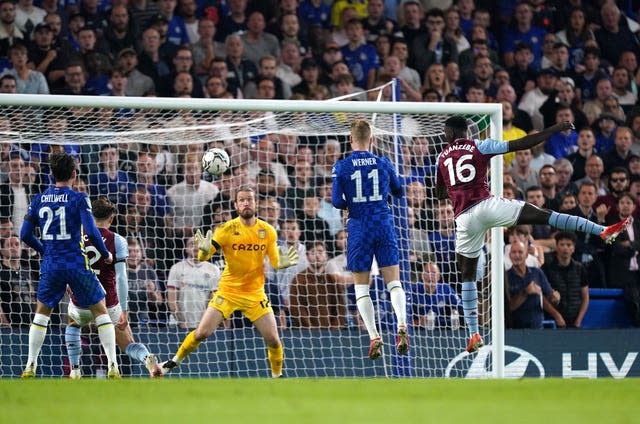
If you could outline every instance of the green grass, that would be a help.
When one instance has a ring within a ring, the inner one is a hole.
[[[605,424],[638,422],[638,399],[640,383],[637,379],[618,380],[608,379],[589,380],[533,379],[512,380],[372,379],[175,379],[156,380],[132,379],[117,381],[86,379],[79,381],[60,379],[38,379],[29,381],[0,380],[0,423],[72,423],[85,422],[89,424],[154,423],[188,424],[192,423],[233,424],[256,423],[390,423],[452,423],[456,424],[479,423],[539,424],[596,423]]]

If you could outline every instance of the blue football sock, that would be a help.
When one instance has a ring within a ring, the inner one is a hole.
[[[80,357],[82,352],[81,341],[81,329],[77,327],[67,325],[65,332],[65,341],[67,349],[70,365],[73,367],[77,367],[80,363]]]
[[[478,295],[475,281],[471,282],[462,282],[462,291],[461,295],[462,299],[464,317],[470,336],[478,332]]]
[[[563,230],[584,232],[595,235],[599,235],[603,231],[605,227],[590,221],[584,218],[571,215],[552,212],[547,223],[556,228]]]
[[[145,358],[150,354],[148,350],[144,344],[140,343],[131,343],[126,347],[125,352],[128,356],[139,361],[144,363]]]

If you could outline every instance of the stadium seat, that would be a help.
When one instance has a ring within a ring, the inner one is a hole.
[[[621,328],[630,327],[631,325],[627,308],[623,298],[623,289],[608,289],[590,288],[589,291],[590,300],[588,308],[582,323],[582,328]]]

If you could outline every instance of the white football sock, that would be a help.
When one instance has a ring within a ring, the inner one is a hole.
[[[369,292],[369,285],[358,285],[354,285],[357,308],[369,334],[370,340],[379,337],[379,334],[376,328],[375,321],[375,313],[373,304]]]
[[[390,295],[390,300],[398,322],[398,327],[407,327],[407,321],[406,317],[407,315],[406,308],[406,296],[401,284],[399,280],[395,280],[387,283],[387,289]]]
[[[48,316],[35,313],[32,323],[29,330],[29,348],[27,365],[32,364],[36,367],[37,365],[37,360],[45,338],[47,331],[48,324],[50,320]]]
[[[99,338],[105,352],[109,366],[112,364],[117,364],[116,347],[116,342],[114,326],[108,314],[103,314],[95,318],[95,322],[98,329]]]

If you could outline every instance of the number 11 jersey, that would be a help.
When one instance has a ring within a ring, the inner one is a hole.
[[[508,143],[492,139],[480,140],[457,139],[447,145],[439,155],[437,159],[437,174],[436,179],[437,185],[446,187],[456,217],[479,202],[492,196],[489,189],[487,174],[490,159],[495,155],[506,153],[508,149]]]
[[[373,215],[389,215],[388,197],[390,193],[399,198],[403,195],[403,188],[392,164],[386,157],[377,156],[367,151],[354,151],[350,156],[337,162],[334,166],[332,174],[332,202],[335,207],[342,209],[347,208],[349,212],[349,218],[358,219],[365,219]]]

